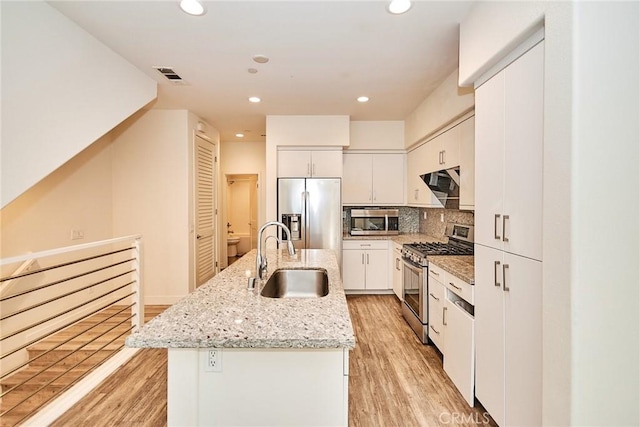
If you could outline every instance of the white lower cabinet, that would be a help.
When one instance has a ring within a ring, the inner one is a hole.
[[[429,280],[429,338],[443,354],[443,363],[445,371],[461,394],[470,406],[474,406],[475,362],[474,321],[473,313],[474,287],[439,267],[432,264],[428,268]]]
[[[542,262],[475,244],[475,292],[476,308],[475,312],[476,370],[476,396],[499,426],[526,425],[542,425],[542,317],[541,292]]]
[[[455,303],[455,295],[451,291],[447,291],[448,296],[444,301],[444,321],[446,330],[445,345],[444,370],[456,386],[464,398],[470,406],[474,406],[474,378],[475,374],[474,363],[474,351],[475,347],[474,336],[474,319],[472,315]]]
[[[391,254],[391,263],[390,267],[392,272],[392,284],[393,290],[395,294],[400,301],[403,301],[403,286],[402,282],[403,278],[403,264],[402,257],[401,253],[402,245],[398,243],[393,243]]]
[[[343,285],[345,290],[389,290],[392,288],[389,278],[389,262],[388,241],[384,240],[355,240],[351,241],[347,240],[343,242]]]

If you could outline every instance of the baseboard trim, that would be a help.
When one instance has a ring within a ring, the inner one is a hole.
[[[140,349],[134,348],[124,348],[76,384],[53,401],[40,410],[33,416],[25,421],[22,425],[27,426],[42,426],[51,424],[95,388],[104,380],[133,357]]]

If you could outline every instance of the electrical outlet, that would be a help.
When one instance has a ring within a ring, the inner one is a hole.
[[[444,222],[444,213],[441,213],[440,216],[440,221],[443,222]]]
[[[221,360],[222,350],[220,349],[206,349],[205,366],[205,372],[222,372],[222,367]]]
[[[427,218],[427,213],[425,210],[423,213],[423,219],[426,220]]]

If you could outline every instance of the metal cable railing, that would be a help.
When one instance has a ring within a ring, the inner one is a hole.
[[[123,348],[125,336],[143,325],[141,256],[142,252],[141,235],[121,238],[63,248],[0,260],[0,268],[5,269],[15,264],[22,263],[17,272],[0,278],[0,407],[1,425],[15,425],[32,416],[38,408],[31,408],[36,401],[40,407],[51,401],[75,384]],[[25,405],[33,412],[26,412]],[[24,266],[38,266],[31,269]],[[55,386],[55,393],[50,389]]]

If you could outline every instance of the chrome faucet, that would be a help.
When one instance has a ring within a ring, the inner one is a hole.
[[[291,239],[290,231],[286,225],[281,222],[275,221],[271,221],[264,224],[258,231],[256,265],[256,274],[258,278],[263,279],[267,270],[267,257],[262,254],[262,235],[264,230],[268,227],[274,225],[283,229],[286,235],[288,253],[292,256],[296,254],[295,248]],[[255,280],[249,279],[249,288],[252,289],[255,285]],[[265,244],[269,237],[275,237],[278,242],[282,242],[274,236],[268,236],[265,240]]]

